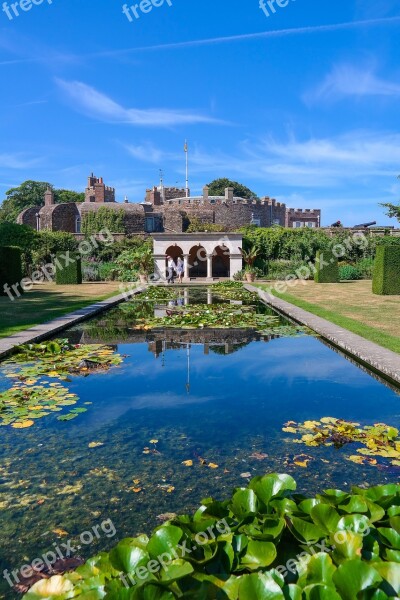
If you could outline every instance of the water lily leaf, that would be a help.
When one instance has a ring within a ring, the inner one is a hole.
[[[303,590],[304,596],[307,600],[341,600],[341,596],[336,592],[334,587],[329,586],[322,584],[313,584],[308,586]]]
[[[311,517],[315,524],[321,528],[325,533],[331,533],[336,531],[338,523],[341,518],[339,514],[331,505],[319,503],[311,509]]]
[[[299,578],[298,585],[302,587],[313,584],[323,584],[329,586],[333,585],[332,577],[337,568],[333,565],[331,557],[326,553],[318,553],[310,558],[304,571]]]
[[[277,555],[276,546],[271,542],[265,541],[249,540],[245,554],[241,560],[241,566],[251,570],[258,570],[262,567],[267,567],[273,563]]]
[[[138,540],[131,538],[127,538],[118,543],[116,547],[112,549],[109,555],[111,565],[116,569],[125,573],[133,573],[138,567],[146,565],[150,559],[149,553],[143,549],[143,545],[140,540]]]
[[[296,483],[291,476],[283,474],[272,474],[253,478],[249,486],[256,494],[259,499],[266,505],[275,497],[284,496],[287,492],[296,490]]]
[[[379,535],[382,542],[387,546],[395,550],[400,550],[400,534],[393,529],[389,528],[378,528]]]
[[[339,566],[333,577],[334,582],[338,590],[340,595],[343,600],[353,600],[358,597],[359,593],[363,591],[375,588],[381,583],[382,579],[378,572],[371,566],[360,560],[351,560]]]
[[[173,525],[165,525],[157,529],[150,539],[147,548],[149,553],[152,558],[156,558],[162,554],[167,553],[171,556],[173,556],[172,550],[177,551],[177,546],[183,535],[182,529]]]
[[[13,428],[17,429],[21,429],[28,428],[34,425],[34,421],[32,420],[25,420],[27,421],[18,422],[14,422],[12,425]]]
[[[253,574],[245,576],[242,579],[239,588],[239,600],[283,600],[284,596],[281,588],[275,581],[271,575],[258,573],[260,574]]]
[[[374,562],[373,566],[385,582],[379,586],[390,596],[394,596],[400,594],[400,564],[396,562]]]
[[[316,542],[325,536],[325,531],[313,523],[307,521],[303,519],[296,517],[292,517],[288,521],[288,525],[293,534],[299,541],[308,543]]]
[[[177,559],[167,563],[160,572],[161,581],[170,583],[176,581],[193,573],[194,569],[190,563],[182,559]]]
[[[232,511],[237,518],[242,519],[248,516],[257,514],[258,504],[257,497],[255,493],[252,489],[248,489],[242,488],[235,493],[232,498]]]

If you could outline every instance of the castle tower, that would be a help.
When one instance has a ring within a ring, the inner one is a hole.
[[[85,191],[85,202],[104,203],[111,202],[115,202],[115,188],[110,187],[105,185],[102,177],[98,178],[92,173],[88,178],[88,185]]]

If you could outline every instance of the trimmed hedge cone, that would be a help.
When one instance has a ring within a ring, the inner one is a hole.
[[[314,275],[314,279],[316,283],[339,283],[339,273],[338,260],[336,256],[329,250],[324,250],[322,251],[317,251],[316,258],[316,271]]]
[[[55,264],[56,268],[55,279],[57,285],[65,285],[82,284],[82,265],[81,256],[70,252],[57,254]]]
[[[400,295],[400,247],[392,245],[382,245],[377,247],[374,268],[372,290],[374,294],[381,295]]]
[[[18,285],[18,291],[20,295],[24,290],[20,284],[23,277],[22,268],[21,250],[17,247],[11,247],[0,247],[0,296],[7,295],[6,290],[10,288],[14,285]]]

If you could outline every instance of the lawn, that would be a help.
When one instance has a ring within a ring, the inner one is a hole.
[[[400,296],[380,296],[372,294],[371,287],[371,281],[363,280],[364,281],[345,282],[337,284],[318,284],[313,281],[299,282],[288,289],[286,293],[280,293],[274,290],[274,281],[260,287],[271,290],[274,295],[316,315],[326,319],[363,337],[393,351],[400,353]]]
[[[40,284],[35,286],[34,290],[26,293],[21,297],[12,301],[6,296],[0,298],[0,338],[5,337],[22,330],[43,323],[60,316],[87,306],[98,301],[111,297],[120,293],[118,282],[87,283],[80,285],[68,285],[58,286],[54,284]]]

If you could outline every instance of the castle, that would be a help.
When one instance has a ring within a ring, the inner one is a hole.
[[[292,228],[305,227],[318,228],[321,223],[321,211],[317,209],[292,209],[270,197],[250,200],[234,196],[234,188],[226,188],[224,196],[210,196],[208,186],[204,187],[202,196],[186,196],[186,189],[170,188],[161,186],[146,190],[145,200],[140,203],[130,203],[127,199],[122,203],[115,201],[115,189],[104,184],[103,178],[96,178],[93,173],[89,176],[85,194],[85,201],[81,203],[71,203],[55,204],[53,191],[49,189],[45,192],[44,205],[27,208],[18,217],[17,222],[31,227],[37,230],[61,231],[80,234],[87,215],[104,207],[121,212],[125,234],[142,234],[166,232],[179,233],[186,232],[192,220],[206,224],[216,224],[229,231],[251,224],[263,227],[278,225]]]

